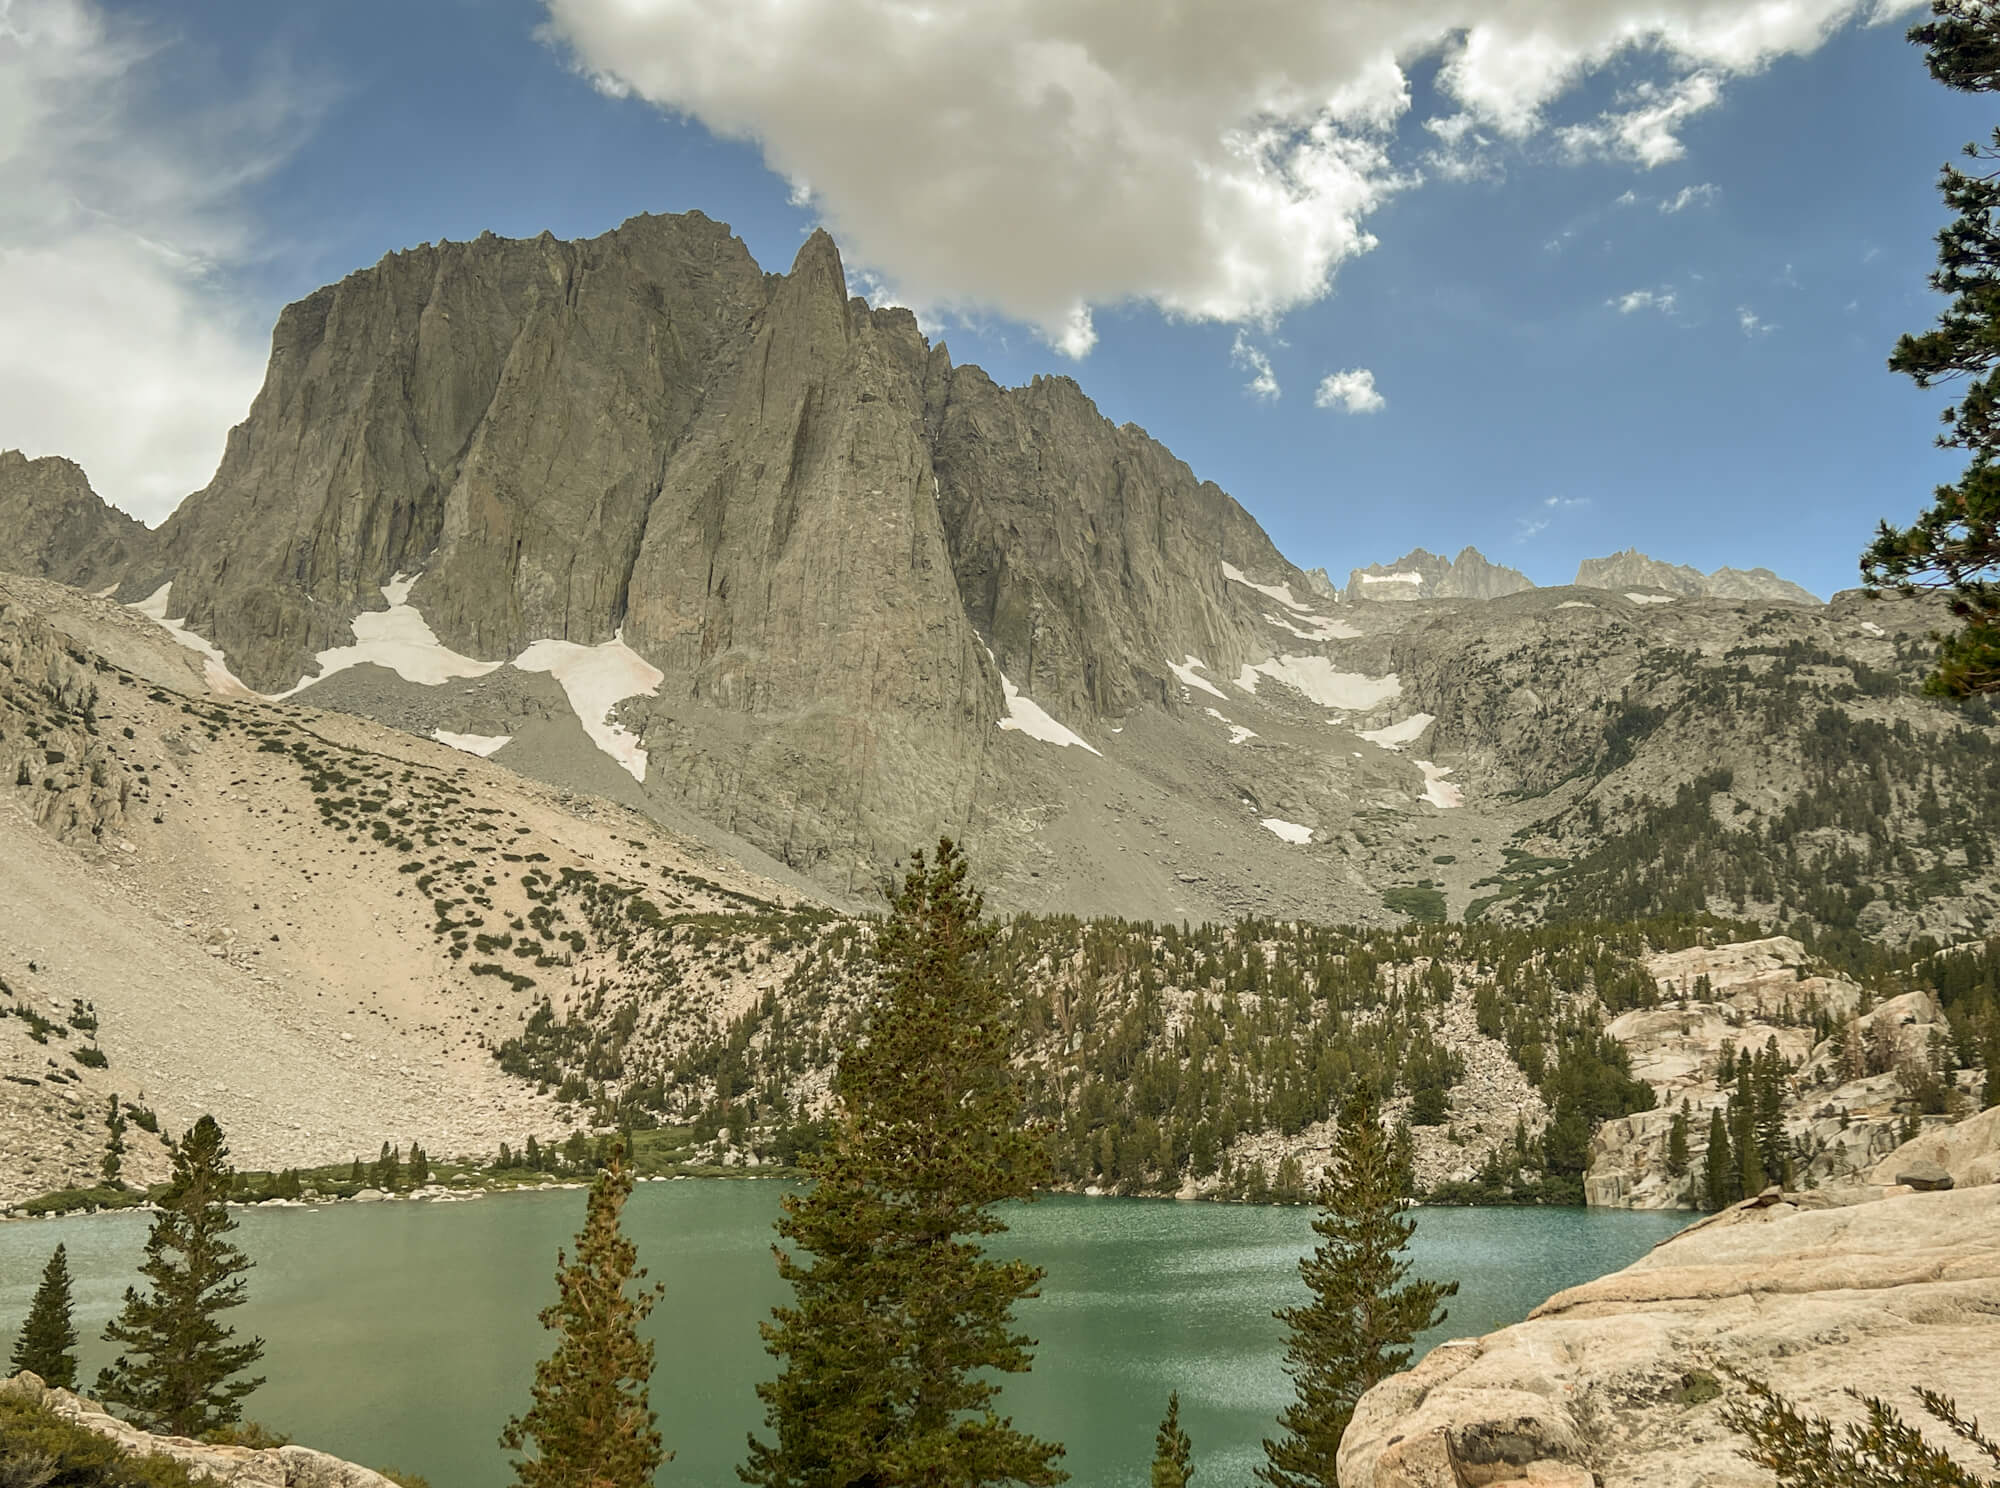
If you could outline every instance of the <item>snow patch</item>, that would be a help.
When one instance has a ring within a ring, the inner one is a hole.
[[[1887,634],[1884,628],[1872,621],[1862,621],[1859,627],[1864,633],[1874,637],[1881,637]]]
[[[1225,578],[1255,590],[1295,611],[1312,614],[1311,606],[1293,597],[1288,585],[1283,584],[1271,586],[1256,583],[1234,565],[1224,562],[1221,566]]]
[[[622,627],[612,640],[593,646],[549,639],[534,642],[512,663],[518,670],[549,673],[562,686],[588,737],[639,782],[644,782],[649,758],[636,735],[609,719],[618,704],[632,697],[656,694],[665,676],[622,641]]]
[[[461,751],[488,758],[511,741],[513,736],[489,736],[451,732],[441,729],[434,729],[431,738]]]
[[[1677,596],[1665,594],[1650,594],[1634,592],[1627,592],[1624,597],[1634,604],[1645,605],[1666,604],[1676,602]]]
[[[1191,654],[1186,656],[1181,664],[1167,663],[1168,668],[1185,687],[1201,690],[1221,699],[1225,697],[1218,687],[1206,679],[1196,675],[1196,669],[1207,670],[1207,663]]]
[[[1588,602],[1576,601],[1563,601],[1556,606],[1557,610],[1580,608],[1597,608]]]
[[[1386,749],[1397,750],[1419,738],[1435,721],[1434,715],[1419,712],[1395,724],[1378,729],[1359,731],[1360,737]]]
[[[236,677],[228,666],[224,652],[179,621],[168,618],[172,584],[170,580],[145,599],[129,607],[161,625],[179,644],[203,657],[204,678],[212,691],[222,695],[255,698],[260,696]]]
[[[1229,742],[1233,745],[1239,745],[1251,738],[1260,737],[1256,732],[1246,727],[1235,724],[1217,709],[1210,707],[1204,710],[1207,714],[1230,729],[1230,737]]]
[[[1101,752],[1074,732],[1050,716],[1044,709],[1020,693],[1013,683],[1002,672],[1001,680],[1008,716],[998,721],[998,727],[1003,730],[1022,732],[1032,738],[1061,747],[1076,746],[1101,757]]]
[[[1444,777],[1452,773],[1454,767],[1442,767],[1428,761],[1415,761],[1426,781],[1422,799],[1441,809],[1459,807],[1464,804],[1463,787],[1445,782]]]
[[[1387,574],[1378,574],[1362,573],[1360,577],[1363,584],[1394,583],[1421,585],[1424,577],[1417,572],[1400,571]]]
[[[1291,686],[1318,705],[1331,709],[1364,710],[1391,701],[1401,694],[1400,680],[1395,673],[1379,678],[1336,671],[1326,657],[1285,655],[1243,667],[1234,685],[1243,691],[1256,693],[1261,675]]]
[[[353,645],[333,648],[317,654],[318,673],[304,677],[277,697],[287,698],[346,669],[372,663],[392,671],[405,680],[422,686],[436,686],[453,679],[484,676],[504,663],[476,661],[444,646],[408,598],[418,575],[398,574],[380,589],[389,606],[386,611],[366,611],[356,614],[350,623],[356,641]]]
[[[1363,632],[1343,621],[1325,618],[1303,612],[1296,612],[1293,618],[1304,621],[1309,628],[1303,629],[1276,615],[1267,612],[1262,617],[1267,624],[1286,631],[1300,638],[1315,641],[1358,638]]]
[[[1262,818],[1261,824],[1264,828],[1286,841],[1300,845],[1309,844],[1313,836],[1313,828],[1278,818]]]

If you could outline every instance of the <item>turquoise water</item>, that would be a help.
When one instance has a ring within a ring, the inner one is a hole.
[[[267,1385],[250,1400],[251,1416],[304,1442],[362,1462],[422,1473],[437,1488],[497,1488],[511,1479],[495,1440],[504,1419],[525,1407],[529,1379],[546,1340],[534,1317],[551,1295],[555,1254],[581,1221],[582,1192],[512,1194],[459,1205],[396,1203],[242,1212],[238,1240],[257,1262],[237,1326],[265,1337]],[[1295,1263],[1311,1244],[1309,1210],[1055,1196],[1011,1212],[1013,1249],[1048,1270],[1043,1296],[1022,1306],[1021,1321],[1040,1343],[1034,1372],[1007,1385],[1006,1406],[1024,1428],[1064,1441],[1076,1484],[1141,1488],[1168,1391],[1179,1389],[1203,1488],[1246,1487],[1289,1384],[1280,1369],[1281,1331],[1270,1312],[1303,1298]],[[627,1207],[627,1227],[667,1295],[652,1318],[658,1356],[652,1396],[667,1444],[678,1452],[659,1483],[727,1487],[761,1412],[751,1390],[770,1371],[755,1326],[783,1293],[772,1269],[770,1225],[783,1187],[773,1182],[693,1182],[642,1184]],[[1574,1210],[1422,1210],[1412,1251],[1419,1273],[1461,1282],[1447,1325],[1421,1342],[1489,1331],[1518,1320],[1550,1293],[1625,1265],[1686,1222],[1686,1215]],[[9,1348],[48,1253],[59,1239],[69,1246],[86,1378],[109,1356],[97,1336],[136,1271],[148,1222],[142,1214],[0,1225],[0,1348]]]

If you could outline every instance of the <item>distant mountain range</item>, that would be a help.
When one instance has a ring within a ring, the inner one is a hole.
[[[1351,570],[1343,597],[1350,602],[1400,601],[1451,598],[1494,599],[1537,587],[1520,571],[1490,562],[1474,547],[1466,547],[1452,560],[1418,548],[1395,562]],[[1815,595],[1763,568],[1739,569],[1724,566],[1707,575],[1691,567],[1667,563],[1630,549],[1608,557],[1582,560],[1574,586],[1609,590],[1654,589],[1689,597],[1770,601],[1815,605],[1822,603]],[[1332,593],[1331,582],[1325,582],[1323,592]],[[1326,581],[1324,569],[1312,573]]]

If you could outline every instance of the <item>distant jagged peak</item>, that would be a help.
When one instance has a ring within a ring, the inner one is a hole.
[[[1578,568],[1575,585],[1610,590],[1650,587],[1685,596],[1770,601],[1818,606],[1823,600],[1765,568],[1740,569],[1724,566],[1706,575],[1696,568],[1655,559],[1633,547],[1606,557],[1582,560]]]
[[[1409,600],[1439,598],[1492,599],[1534,588],[1534,583],[1516,569],[1492,563],[1474,547],[1466,546],[1451,560],[1419,547],[1393,563],[1372,565],[1351,571],[1346,596],[1351,601]]]
[[[32,459],[19,450],[0,451],[0,569],[59,581],[92,590],[122,581],[131,567],[144,561],[153,546],[153,535],[139,521],[109,505],[94,491],[82,466],[56,454]]]

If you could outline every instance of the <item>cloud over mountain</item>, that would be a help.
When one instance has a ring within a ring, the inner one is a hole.
[[[1909,11],[1911,0],[1350,0],[1258,0],[1187,5],[1139,20],[1120,0],[995,0],[939,7],[896,0],[548,0],[548,35],[604,87],[697,119],[718,134],[757,141],[768,164],[806,194],[853,254],[913,303],[997,310],[1036,325],[1055,346],[1080,357],[1095,343],[1092,308],[1138,299],[1193,320],[1263,323],[1326,294],[1338,265],[1376,245],[1364,222],[1391,194],[1416,184],[1418,173],[1396,160],[1392,129],[1412,111],[1411,73],[1434,63],[1446,111],[1430,119],[1432,172],[1553,129],[1565,154],[1655,165],[1679,156],[1681,126],[1720,99],[1728,81],[1817,48],[1840,27]],[[1551,120],[1564,95],[1612,63],[1650,71],[1591,118]]]

